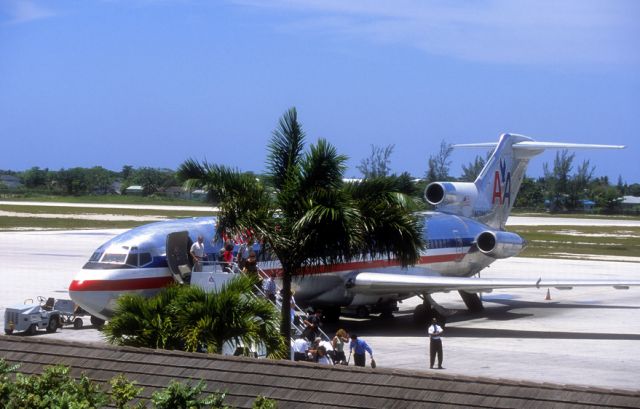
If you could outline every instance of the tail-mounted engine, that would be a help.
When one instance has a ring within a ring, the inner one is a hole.
[[[432,205],[437,206],[438,210],[465,216],[470,216],[472,212],[474,204],[478,195],[477,187],[474,183],[466,182],[433,182],[426,187],[424,195],[427,202]]]
[[[476,240],[476,244],[479,251],[490,257],[498,259],[506,258],[514,256],[520,253],[526,247],[526,241],[518,235],[514,233],[502,231],[484,231],[477,236]]]

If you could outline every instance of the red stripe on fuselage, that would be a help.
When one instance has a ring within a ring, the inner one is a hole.
[[[69,291],[129,291],[160,288],[165,287],[174,282],[173,277],[152,277],[150,278],[124,279],[110,280],[73,280],[69,287]]]
[[[69,287],[69,291],[130,291],[161,288],[169,285],[174,282],[173,278],[168,276],[162,277],[139,278],[133,279],[118,279],[112,280],[108,279],[96,280],[73,280]],[[325,266],[309,267],[305,269],[303,275],[309,275],[342,272],[346,271],[371,269],[389,267],[397,267],[401,264],[396,260],[372,260],[368,261],[354,262]],[[464,253],[454,254],[449,254],[429,256],[422,256],[417,264],[427,264],[456,261],[460,261],[464,257]],[[268,273],[275,272],[280,277],[282,270],[279,268],[269,268],[267,267],[263,270]]]
[[[337,264],[333,265],[308,267],[304,268],[302,275],[310,275],[319,274],[340,272],[356,270],[361,270],[391,267],[398,267],[402,265],[396,260],[368,260],[370,261],[353,262]],[[456,261],[460,261],[465,257],[465,253],[454,254],[450,254],[427,256],[422,256],[416,265]],[[282,268],[272,268],[266,267],[262,269],[268,273],[275,272],[279,277],[282,272]]]

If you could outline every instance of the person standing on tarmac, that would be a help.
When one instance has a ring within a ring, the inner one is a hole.
[[[442,367],[443,357],[443,353],[441,335],[443,330],[438,324],[436,318],[433,318],[431,324],[428,329],[428,333],[430,338],[430,369],[433,369],[435,361],[436,355],[438,356],[438,369],[445,369]]]
[[[356,366],[364,367],[366,364],[366,357],[365,352],[368,352],[372,361],[375,362],[373,359],[373,353],[371,347],[363,340],[358,338],[358,335],[353,334],[349,337],[351,338],[350,347],[350,354],[353,353],[354,358],[354,362]]]

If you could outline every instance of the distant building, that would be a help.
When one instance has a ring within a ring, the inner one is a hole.
[[[144,191],[143,187],[139,185],[131,185],[124,190],[124,194],[129,195],[137,195],[142,196]]]
[[[186,199],[187,197],[186,196],[188,192],[183,188],[178,186],[171,186],[163,190],[166,197],[177,198],[182,198]]]
[[[622,208],[626,210],[633,210],[640,211],[640,197],[634,196],[623,196],[621,204]]]
[[[177,198],[187,200],[201,201],[206,199],[207,193],[205,190],[199,189],[189,191],[182,187],[178,186],[172,186],[164,189],[164,193],[166,197]]]
[[[207,191],[200,189],[199,189],[192,191],[190,194],[190,199],[193,200],[202,201],[206,199],[207,195]]]
[[[585,212],[592,212],[596,204],[593,200],[588,199],[584,199],[579,201],[582,205]]]

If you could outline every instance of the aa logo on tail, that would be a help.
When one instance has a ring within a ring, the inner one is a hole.
[[[500,158],[500,163],[499,169],[495,171],[494,178],[492,200],[492,205],[496,205],[496,201],[499,205],[503,205],[505,202],[510,206],[511,192],[511,172],[507,170],[507,166],[506,162],[504,158]]]

